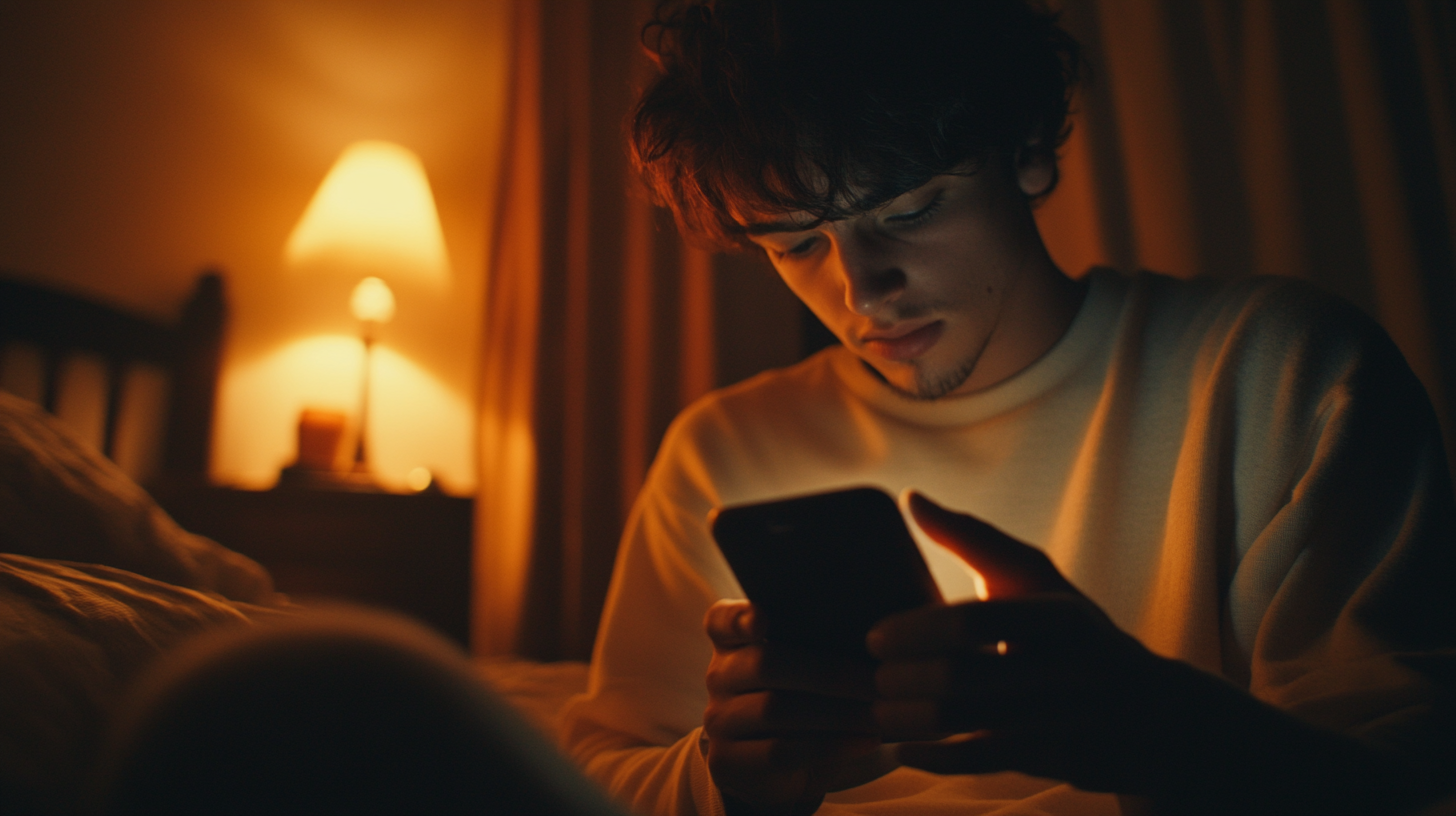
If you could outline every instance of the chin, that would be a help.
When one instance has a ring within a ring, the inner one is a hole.
[[[952,394],[968,380],[974,370],[975,359],[960,367],[945,368],[929,371],[920,366],[916,366],[915,388],[912,397],[921,400],[935,400]]]
[[[927,371],[918,364],[912,364],[912,370],[907,378],[904,371],[896,372],[897,376],[892,377],[876,369],[882,379],[892,388],[906,398],[923,401],[931,401],[950,395],[966,381],[972,369],[960,369]]]
[[[970,360],[947,364],[934,365],[923,359],[919,359],[906,363],[887,364],[882,360],[878,364],[861,355],[861,363],[896,392],[909,399],[924,401],[935,400],[952,394],[966,382],[974,370],[979,357],[978,355]]]

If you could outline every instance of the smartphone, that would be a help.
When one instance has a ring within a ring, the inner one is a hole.
[[[766,638],[809,649],[867,657],[864,641],[871,626],[889,615],[942,600],[940,593],[893,497],[875,486],[849,489],[715,509],[709,516],[709,525],[718,546],[749,599],[764,618]]]

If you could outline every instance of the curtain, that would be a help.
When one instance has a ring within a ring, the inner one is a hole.
[[[1063,22],[1086,46],[1092,77],[1076,104],[1073,135],[1062,154],[1062,185],[1037,213],[1053,257],[1073,275],[1095,264],[1192,276],[1290,275],[1311,281],[1363,307],[1386,326],[1428,388],[1452,440],[1456,358],[1456,119],[1456,11],[1444,0],[1062,0]],[[481,483],[477,501],[473,646],[479,654],[511,652],[542,659],[587,658],[622,527],[664,428],[679,409],[706,390],[800,356],[823,336],[754,256],[710,257],[683,246],[665,213],[650,206],[630,177],[623,146],[623,118],[649,68],[636,40],[649,0],[516,0],[513,99],[488,289],[480,402]]]
[[[477,503],[473,648],[479,653],[516,653],[544,659],[588,656],[621,529],[663,429],[681,407],[714,386],[713,314],[709,258],[683,245],[671,224],[629,177],[621,122],[649,65],[637,45],[637,30],[650,7],[641,1],[552,0],[516,3],[511,118],[488,290],[480,408],[481,480]]]

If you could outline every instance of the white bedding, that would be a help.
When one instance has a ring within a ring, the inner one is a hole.
[[[576,661],[542,663],[518,658],[490,658],[476,661],[477,671],[490,687],[506,699],[532,723],[555,740],[557,736],[558,716],[570,696],[586,691],[588,663]]]

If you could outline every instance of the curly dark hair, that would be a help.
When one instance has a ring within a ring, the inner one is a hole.
[[[1035,0],[663,0],[643,30],[641,39],[661,71],[642,93],[628,123],[633,162],[659,202],[671,208],[684,234],[723,248],[747,243],[733,211],[776,215],[800,210],[828,221],[870,210],[938,175],[976,167],[993,158],[1012,162],[1035,154],[1052,158],[1069,133],[1068,108],[1081,68],[1080,47]]]

